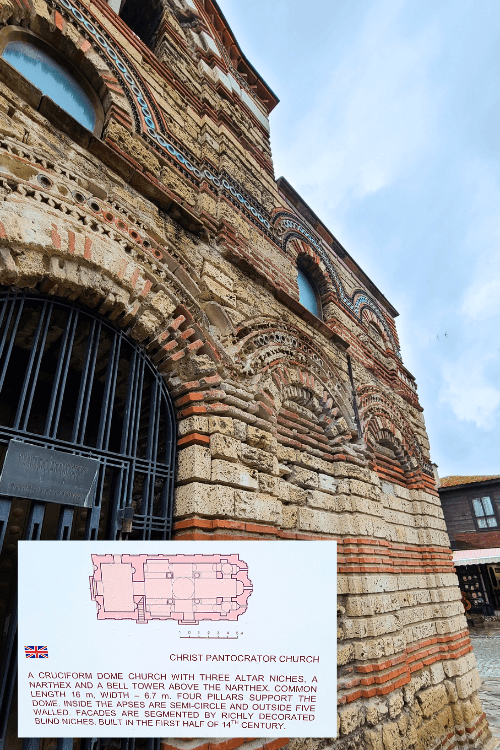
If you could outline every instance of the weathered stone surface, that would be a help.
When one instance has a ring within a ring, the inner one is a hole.
[[[224,460],[214,459],[212,462],[212,471],[211,478],[212,482],[230,485],[236,487],[251,489],[258,489],[258,472],[254,469],[250,469],[240,464],[232,463]]]

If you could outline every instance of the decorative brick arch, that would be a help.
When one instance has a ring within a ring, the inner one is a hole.
[[[371,468],[375,469],[381,477],[415,489],[421,488],[435,492],[434,477],[431,464],[425,457],[418,441],[411,427],[399,410],[376,386],[369,385],[358,388],[359,411],[366,443],[369,452]]]
[[[345,400],[338,394],[341,389],[337,382],[337,388],[331,383],[324,384],[311,373],[299,367],[282,363],[271,370],[271,377],[278,390],[280,407],[277,411],[277,434],[278,442],[301,451],[306,451],[326,461],[348,461],[362,466],[366,465],[363,447],[352,442],[357,435],[352,413],[346,413]]]
[[[371,324],[378,333],[383,341],[383,345],[385,349],[394,349],[394,341],[389,336],[385,327],[381,323],[379,316],[375,314],[371,308],[367,306],[363,306],[360,311],[361,321],[369,328]]]
[[[382,334],[388,345],[396,354],[400,351],[394,325],[390,325],[389,321],[379,308],[364,290],[358,290],[353,293],[352,298],[355,310],[361,321],[365,319],[373,322],[380,329]]]
[[[352,412],[352,394],[350,385],[341,379],[334,365],[322,349],[304,332],[290,324],[264,318],[245,321],[237,328],[236,334],[239,341],[235,360],[239,365],[242,376],[254,376],[255,380],[263,379],[276,371],[277,366],[292,371],[308,373],[318,388],[330,388],[335,394],[335,401],[351,430],[357,432]],[[294,376],[294,383],[298,377]]]
[[[143,227],[131,225],[126,215],[117,210],[118,206],[106,205],[94,198],[75,206],[75,197],[68,196],[71,212],[64,201],[53,199],[55,185],[67,184],[72,175],[53,173],[39,164],[40,176],[50,184],[41,184],[32,165],[25,165],[27,179],[18,179],[0,213],[0,284],[6,287],[27,288],[79,302],[107,317],[140,344],[172,388],[178,385],[179,380],[192,380],[196,376],[213,376],[222,365],[222,354],[215,342],[206,331],[206,317],[184,281],[189,275],[164,246],[160,246],[151,239]],[[20,219],[29,217],[32,229]]]

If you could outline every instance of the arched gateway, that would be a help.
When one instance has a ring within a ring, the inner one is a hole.
[[[18,540],[149,539],[169,539],[172,531],[173,479],[175,464],[175,421],[172,404],[164,382],[141,349],[121,331],[100,316],[69,302],[32,293],[0,292],[0,465],[4,462],[7,447],[12,440],[35,446],[99,460],[99,470],[92,491],[91,508],[84,508],[0,495],[0,626],[5,634],[2,651],[0,746],[13,749],[18,744],[13,712],[9,727],[8,714],[14,695],[16,676],[16,556]],[[38,747],[38,740],[32,740],[30,748]]]

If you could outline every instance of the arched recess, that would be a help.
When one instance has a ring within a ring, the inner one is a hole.
[[[371,467],[384,479],[412,488],[430,489],[435,492],[434,476],[431,463],[424,455],[414,431],[397,407],[375,386],[361,386],[358,390],[359,411]]]
[[[352,440],[358,437],[353,427],[352,414],[347,422],[339,406],[341,402],[331,385],[319,383],[313,374],[297,367],[283,365],[272,368],[271,376],[280,394],[280,407],[277,413],[277,440],[283,445],[313,454],[326,461],[347,460],[360,465],[365,465],[364,448]]]
[[[21,436],[16,430],[24,430],[26,441],[98,456],[101,461],[101,486],[109,511],[100,503],[89,510],[85,519],[80,516],[81,509],[46,510],[43,503],[33,503],[27,511],[17,504],[11,513],[10,500],[0,503],[0,521],[17,537],[38,538],[47,519],[49,538],[83,538],[94,533],[116,532],[131,518],[118,515],[128,504],[134,511],[133,532],[147,537],[166,536],[171,522],[163,516],[164,479],[168,479],[170,493],[173,479],[173,454],[167,467],[149,459],[147,455],[161,420],[161,411],[156,410],[159,422],[146,420],[143,410],[153,401],[168,403],[166,388],[171,392],[180,384],[215,374],[222,363],[217,346],[207,335],[204,315],[188,286],[188,274],[178,263],[163,266],[165,255],[174,260],[165,249],[150,244],[146,250],[146,236],[126,226],[126,217],[105,215],[107,211],[94,212],[91,205],[79,212],[72,201],[68,212],[63,198],[51,199],[51,179],[60,186],[73,182],[59,172],[48,171],[46,162],[29,152],[32,172],[11,180],[14,200],[0,202],[0,285],[10,290],[10,298],[27,299],[31,292],[39,303],[57,310],[59,325],[51,327],[49,313],[39,314],[37,310],[19,318],[19,357],[37,383],[36,366],[39,362],[46,411],[32,415],[28,407],[31,379],[22,378],[27,388],[22,409],[15,408],[5,429],[8,435]],[[64,378],[76,384],[75,406],[83,415],[87,398],[89,405],[110,400],[114,366],[116,370],[115,408],[102,421],[94,418],[91,444],[81,418],[74,441],[69,433],[75,421],[66,400],[61,402],[61,416],[57,418],[57,399],[52,399],[51,383],[63,394]],[[124,432],[122,416],[130,385],[138,391],[140,370],[149,377],[144,398],[136,399],[135,425],[140,455],[131,456],[133,429]],[[10,646],[14,643],[15,619],[12,615],[6,642],[9,648],[1,670],[0,693],[12,698],[15,679],[15,660]],[[90,384],[90,364],[96,352],[97,392],[80,388],[84,366]],[[17,316],[16,308],[12,308],[7,339],[0,337],[3,357],[16,337],[11,335]],[[127,364],[112,352],[129,350],[137,376],[131,379]],[[13,176],[17,175],[17,154],[27,163],[22,146],[10,152]],[[43,336],[54,351],[40,357],[41,347],[30,346],[36,336],[41,343]],[[114,438],[115,452],[105,442],[107,433]],[[83,218],[94,213],[93,221],[79,221],[79,213]],[[68,356],[60,360],[63,339]],[[99,339],[97,328],[106,331],[104,340]],[[0,723],[8,714],[8,706],[0,715]],[[30,222],[24,221],[29,206]],[[173,448],[174,431],[168,440]]]
[[[142,0],[125,0],[122,4],[119,15],[134,33],[151,49],[153,48],[164,12],[164,6],[161,0],[149,0],[147,3]]]
[[[356,462],[364,463],[363,447],[360,443],[353,408],[353,395],[349,382],[340,377],[329,357],[305,334],[289,324],[263,319],[254,319],[241,325],[236,334],[239,342],[235,358],[239,366],[242,378],[250,380],[257,392],[263,394],[262,401],[272,409],[277,425],[278,441],[330,461],[347,455]]]
[[[386,329],[382,326],[378,316],[368,307],[364,306],[361,310],[361,321],[365,324],[368,335],[372,341],[378,345],[383,350],[393,350],[393,343],[389,337]]]
[[[4,210],[0,211],[0,284],[21,289],[28,289],[74,301],[102,315],[127,333],[144,350],[171,389],[177,388],[180,384],[215,375],[224,368],[224,354],[208,332],[208,321],[194,296],[197,289],[187,273],[176,260],[174,265],[161,265],[153,253],[145,250],[144,246],[126,241],[107,226],[107,234],[98,234],[89,227],[86,232],[72,217],[59,220],[55,211],[48,215],[42,202],[29,203],[35,233],[28,224],[18,222],[18,212],[23,214],[26,209],[22,199],[18,208],[13,202],[3,201]],[[174,258],[163,249],[150,247],[163,258],[162,252],[169,256],[168,263],[174,263]]]
[[[78,224],[67,219],[58,223],[55,214],[48,215],[44,205],[32,205],[33,221],[38,230],[32,236],[26,222],[18,225],[13,203],[1,202],[5,209],[0,217],[0,284],[10,289],[10,298],[27,299],[28,289],[43,306],[57,310],[59,324],[51,327],[48,313],[39,315],[37,310],[19,318],[19,359],[36,384],[38,362],[42,376],[39,394],[45,398],[46,411],[32,414],[28,408],[31,380],[23,376],[26,389],[22,410],[16,407],[4,431],[35,444],[96,456],[101,462],[99,502],[82,518],[80,509],[45,510],[44,503],[32,503],[28,510],[1,497],[0,518],[9,533],[38,539],[46,521],[48,538],[82,538],[119,531],[130,516],[122,513],[128,505],[134,511],[133,532],[147,538],[167,535],[171,520],[163,516],[166,479],[171,503],[174,458],[171,452],[169,465],[163,465],[153,453],[153,440],[161,422],[161,410],[155,409],[159,421],[146,419],[144,409],[152,402],[168,404],[167,391],[182,383],[216,373],[221,356],[204,333],[204,316],[186,286],[169,270],[155,279],[151,268],[131,244],[128,254],[114,237],[82,232]],[[64,392],[64,378],[76,384],[75,407],[83,415],[86,405],[111,400],[112,373],[116,373],[115,406],[102,420],[94,418],[92,441],[81,417],[76,421],[63,397],[59,418],[51,381],[59,394]],[[9,645],[14,644],[15,616],[11,617],[7,640],[8,647],[1,672],[0,693],[9,700],[13,695],[15,660]],[[129,386],[135,390],[136,417],[130,430],[123,430],[123,410],[129,396]],[[90,381],[90,365],[95,354],[97,393],[80,387],[85,369],[87,385]],[[1,338],[3,356],[16,337],[10,334],[17,319],[16,308],[12,308],[7,338]],[[118,350],[131,352],[135,378],[130,378],[130,367],[115,354]],[[35,337],[41,342],[44,336],[52,350],[40,357],[41,347],[30,346]],[[148,379],[145,398],[137,398],[143,370]],[[131,455],[135,428],[140,455]],[[106,443],[106,434],[114,439],[115,453]],[[172,428],[168,446],[173,450],[175,433]],[[79,421],[74,439],[67,433]],[[60,359],[63,339],[68,356]],[[7,539],[10,554],[15,553],[15,545]],[[8,706],[4,706],[0,721],[8,715]],[[98,329],[105,330],[104,340],[99,340]],[[70,317],[69,326],[61,323]]]
[[[395,332],[391,328],[385,316],[379,308],[367,295],[363,290],[358,290],[353,293],[352,297],[355,310],[362,321],[365,318],[372,321],[380,330],[383,337],[387,342],[388,347],[392,350],[399,356],[399,346]]]

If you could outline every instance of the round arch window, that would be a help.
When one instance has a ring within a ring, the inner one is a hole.
[[[55,49],[32,33],[25,30],[7,27],[0,34],[0,42],[1,58],[11,66],[40,92],[68,114],[88,131],[96,133],[102,123],[102,106],[97,96],[79,71]]]
[[[8,43],[4,49],[2,57],[14,67],[26,78],[88,130],[93,131],[96,119],[96,113],[91,101],[84,89],[66,69],[43,50],[26,41],[20,40],[15,40]]]
[[[317,317],[321,319],[322,315],[321,306],[318,293],[314,285],[307,274],[302,269],[298,268],[297,271],[297,279],[299,290],[299,301],[306,309]]]

